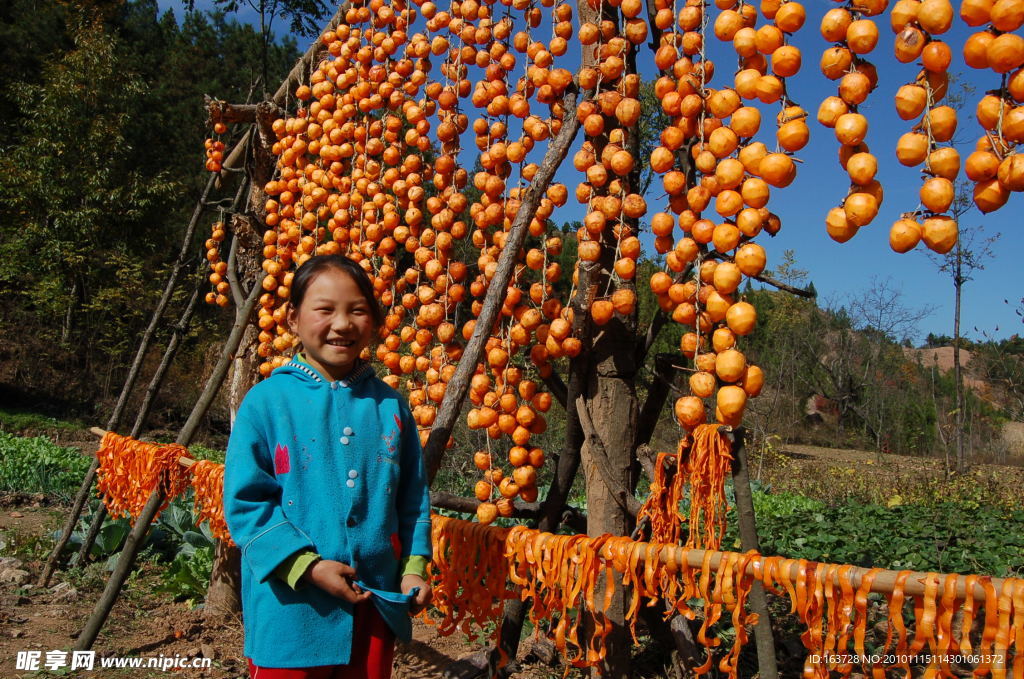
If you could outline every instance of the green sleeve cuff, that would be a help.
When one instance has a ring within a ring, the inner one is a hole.
[[[320,555],[312,550],[301,550],[292,555],[280,564],[274,571],[274,575],[285,582],[291,589],[298,589],[302,583],[301,578],[314,562],[320,559]]]
[[[401,574],[403,577],[407,575],[416,575],[426,579],[428,561],[427,557],[419,555],[412,555],[401,560]]]

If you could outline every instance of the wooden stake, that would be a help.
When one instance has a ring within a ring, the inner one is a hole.
[[[744,443],[743,430],[739,429],[725,434],[731,440],[733,460],[731,467],[738,519],[741,544],[741,549],[745,552],[752,550],[760,552],[760,548]],[[761,582],[755,581],[752,585],[749,598],[751,611],[759,617],[754,629],[760,679],[777,679],[778,671],[773,632],[766,594]]]

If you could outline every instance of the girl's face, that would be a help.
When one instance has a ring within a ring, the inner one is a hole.
[[[351,276],[335,268],[329,268],[319,273],[309,284],[299,309],[289,308],[288,320],[292,330],[302,342],[306,359],[323,374],[334,380],[342,379],[350,373],[361,352],[371,341],[375,328],[369,304]]]

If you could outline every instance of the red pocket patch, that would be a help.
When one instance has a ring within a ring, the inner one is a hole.
[[[275,465],[275,474],[281,474],[288,473],[290,470],[290,460],[287,446],[283,446],[278,443],[275,450],[275,455],[274,459]]]
[[[401,542],[397,533],[393,533],[390,537],[391,543],[395,557],[400,559],[401,555]]]

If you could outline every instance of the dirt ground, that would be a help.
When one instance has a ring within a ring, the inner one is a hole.
[[[210,670],[185,669],[174,671],[173,676],[233,679],[247,676],[242,649],[241,619],[211,625],[204,622],[201,610],[190,610],[186,603],[172,601],[169,595],[154,591],[159,583],[158,565],[144,564],[131,577],[94,647],[97,654],[94,671],[54,671],[28,672],[15,669],[18,651],[41,651],[44,663],[47,651],[72,649],[75,637],[101,594],[103,582],[98,576],[84,582],[57,571],[47,590],[35,587],[48,547],[53,546],[49,534],[60,527],[66,508],[44,506],[41,498],[0,498],[0,578],[12,577],[16,580],[0,582],[0,677],[18,678],[47,676],[116,677],[148,678],[169,676],[159,669],[99,669],[99,657],[201,657],[213,659]],[[414,640],[397,648],[393,679],[423,679],[443,676],[459,659],[477,652],[481,647],[459,634],[439,638],[434,628],[418,619],[414,621]],[[520,658],[522,670],[514,676],[530,679],[544,679],[561,675],[561,671],[542,665],[529,651],[532,642],[524,640]],[[21,555],[27,549],[39,558],[11,560],[16,548]]]
[[[48,589],[34,587],[47,553],[52,547],[52,532],[59,529],[67,508],[47,506],[44,496],[0,495],[0,677],[78,676],[83,677],[163,677],[168,673],[155,669],[98,669],[88,672],[18,672],[15,661],[19,651],[35,651],[68,650],[102,592],[106,577],[98,568],[56,573]],[[94,647],[99,657],[210,657],[213,666],[207,670],[177,670],[176,676],[230,679],[246,677],[240,620],[208,624],[200,611],[157,591],[162,566],[147,562],[135,570]],[[883,458],[866,451],[787,445],[779,452],[790,462],[782,471],[797,483],[806,478],[822,476],[831,468],[854,470],[869,486],[899,483],[901,477],[941,476],[941,461],[888,455]],[[460,634],[439,638],[435,629],[418,619],[414,621],[414,640],[397,648],[393,679],[425,679],[429,677],[462,677],[459,661],[478,652],[483,647]],[[532,640],[524,639],[515,676],[524,679],[553,679],[562,675],[562,668],[541,662],[532,651]],[[1024,486],[1024,468],[982,466],[1011,487]],[[757,469],[758,459],[750,459],[752,471]]]

